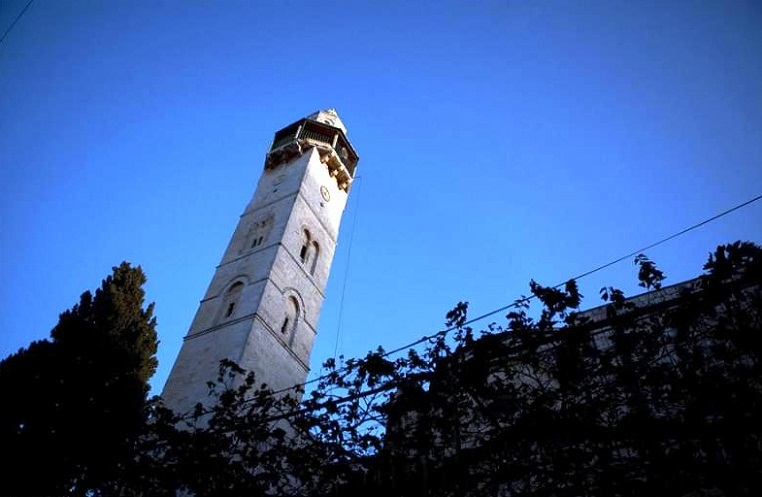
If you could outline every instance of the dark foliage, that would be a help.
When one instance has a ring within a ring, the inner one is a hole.
[[[360,359],[326,363],[328,374],[297,404],[300,392],[269,392],[232,364],[224,364],[214,392],[220,399],[217,408],[181,419],[154,405],[151,435],[143,438],[142,455],[133,468],[138,480],[122,480],[115,486],[122,494],[171,495],[178,487],[197,495],[274,495],[353,496],[363,492],[395,496],[594,495],[758,495],[762,478],[762,386],[760,376],[762,289],[762,253],[756,245],[738,243],[717,248],[698,280],[671,287],[663,287],[664,274],[645,255],[636,258],[641,285],[651,292],[629,300],[616,288],[602,288],[604,307],[578,313],[581,297],[573,280],[559,290],[530,282],[531,297],[519,300],[504,326],[493,324],[477,338],[467,323],[468,303],[459,303],[447,316],[447,325],[456,327],[451,337],[444,333],[433,336],[423,351],[394,359],[380,349]],[[536,319],[528,309],[533,297],[544,304]]]
[[[224,363],[210,393],[217,397],[216,407],[179,416],[163,408],[158,398],[147,405],[148,418],[131,459],[123,459],[119,470],[90,488],[98,495],[175,495],[179,491],[194,495],[355,496],[362,493],[395,496],[640,496],[645,494],[691,496],[750,496],[762,493],[762,385],[760,367],[762,319],[762,248],[747,242],[718,247],[696,280],[669,287],[663,285],[664,275],[645,255],[635,259],[646,294],[628,299],[616,288],[601,289],[604,306],[580,313],[581,296],[574,280],[557,289],[530,282],[531,297],[519,299],[503,325],[492,324],[478,334],[468,324],[468,303],[460,303],[445,317],[453,332],[435,334],[422,349],[398,358],[380,348],[363,358],[326,362],[326,375],[309,391],[271,392],[232,363]],[[36,355],[55,354],[47,342],[30,346]],[[529,310],[532,299],[543,303],[538,313]]]
[[[135,440],[144,429],[148,380],[156,368],[157,339],[151,305],[144,309],[144,292],[141,286],[147,281],[141,269],[122,262],[94,293],[85,292],[77,305],[62,314],[48,341],[39,341],[0,362],[0,386],[5,402],[0,414],[0,436],[4,462],[0,492],[4,495],[82,495],[121,474],[125,463],[134,457]]]

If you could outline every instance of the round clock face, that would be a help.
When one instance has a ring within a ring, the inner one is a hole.
[[[327,187],[325,186],[321,186],[320,189],[321,195],[326,202],[330,200],[330,193]]]

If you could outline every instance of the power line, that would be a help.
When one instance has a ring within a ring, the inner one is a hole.
[[[747,201],[737,205],[701,222],[697,223],[674,234],[618,258],[556,285],[552,287],[557,289],[563,286],[570,280],[579,280],[646,251],[698,228],[735,211],[752,203],[762,199],[762,194]],[[518,305],[519,302],[523,303],[535,299],[534,295],[523,298],[518,301],[481,315],[466,322],[461,326],[468,325],[507,310]],[[384,356],[393,354],[412,347],[430,339],[436,338],[440,335],[448,333],[458,328],[455,326],[437,333],[429,337],[424,337],[410,345],[407,345],[386,353]]]
[[[30,0],[7,29],[0,40],[0,44],[3,44],[2,43],[13,28],[15,25],[20,19],[31,5],[32,4],[34,0]]]
[[[351,253],[353,242],[355,227],[360,204],[361,182],[362,177],[358,176],[355,180],[357,190],[354,213],[350,231],[350,236],[346,260],[346,264],[339,308],[338,324],[333,358],[336,359],[336,358],[341,330],[344,306],[344,302],[348,276],[351,257]]]
[[[688,227],[682,230],[623,256],[566,280],[551,288],[559,288],[565,285],[569,280],[579,280],[648,250],[687,233],[727,215],[762,199],[762,193],[753,198]],[[413,342],[385,352],[379,357],[387,357],[412,348],[423,343],[446,335],[460,327],[469,325],[532,300],[536,297],[532,296],[524,297],[511,303],[471,319],[457,326],[453,326],[432,335],[426,335]],[[326,378],[325,374],[300,384],[273,392],[274,395],[307,386]],[[341,372],[347,368],[341,368],[336,371]]]
[[[657,246],[698,228],[733,212],[762,199],[762,193],[752,199],[737,205],[718,214],[653,243],[579,275],[556,285],[551,288],[559,288],[565,285],[569,280],[578,280],[595,273],[638,254],[644,251]],[[528,302],[534,299],[536,295],[531,295],[517,300],[512,303],[478,316],[458,325],[447,328],[432,335],[426,335],[413,342],[383,353],[379,356],[384,358],[414,347],[424,342],[444,336],[461,327],[466,326],[509,309]],[[311,380],[272,392],[271,395],[276,395],[301,388],[327,378],[329,375],[323,375]],[[360,397],[375,394],[385,390],[385,388],[380,387],[357,395]],[[274,420],[286,418],[293,414],[289,413],[272,419]],[[336,370],[335,372],[342,372],[347,370],[346,366]],[[194,415],[185,415],[180,419],[188,419]],[[213,408],[203,413],[208,414],[214,411]],[[297,412],[305,412],[304,408]]]
[[[724,211],[712,217],[691,226],[679,232],[664,238],[658,241],[622,257],[582,274],[573,279],[579,279],[588,275],[592,274],[631,257],[638,255],[638,254],[655,247],[675,238],[698,228],[737,210],[761,199],[762,199],[762,195],[758,195],[758,196]]]

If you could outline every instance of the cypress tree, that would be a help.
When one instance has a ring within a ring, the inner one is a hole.
[[[92,295],[88,290],[80,296],[79,303],[61,314],[49,340],[36,342],[0,362],[0,389],[8,402],[0,415],[0,434],[5,461],[10,461],[0,492],[5,495],[82,495],[99,486],[101,482],[115,479],[134,455],[135,442],[145,424],[145,409],[150,379],[157,366],[156,353],[158,344],[152,303],[144,308],[145,293],[142,287],[147,280],[142,270],[123,261]]]

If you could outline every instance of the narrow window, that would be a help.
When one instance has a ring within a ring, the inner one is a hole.
[[[300,258],[303,264],[304,263],[305,263],[307,259],[308,251],[308,245],[304,244],[301,249],[300,252]]]
[[[221,313],[222,319],[228,319],[234,316],[238,302],[244,286],[243,282],[237,281],[231,285],[225,293],[223,299],[221,306],[222,310]]]
[[[312,242],[312,252],[313,252],[311,256],[312,261],[311,263],[310,274],[314,275],[316,270],[320,250],[317,242]]]
[[[252,243],[250,248],[253,248],[262,244],[264,239],[264,237],[262,236],[258,236],[260,237],[254,239]]]
[[[288,338],[289,342],[293,339],[293,335],[297,325],[299,313],[299,304],[295,297],[291,296],[286,299],[284,310],[284,315],[280,330],[281,334]]]
[[[252,222],[248,231],[245,243],[241,248],[240,252],[253,249],[262,245],[267,238],[270,231],[274,223],[274,214],[270,214],[259,218]]]
[[[305,230],[304,229],[302,239],[302,245],[299,256],[302,264],[306,264],[309,258],[309,254],[311,242],[311,237],[309,231]]]
[[[226,318],[231,316],[233,313],[236,303],[237,302],[230,302],[226,311],[225,316]]]

